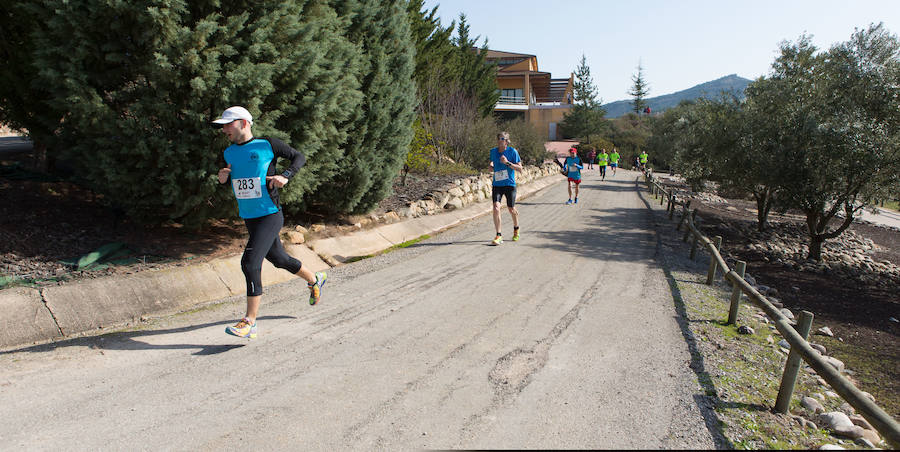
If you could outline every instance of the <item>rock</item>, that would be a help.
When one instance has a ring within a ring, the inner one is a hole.
[[[452,197],[457,198],[461,197],[466,193],[459,187],[453,187],[453,188],[448,191],[448,192]]]
[[[826,354],[826,348],[820,344],[816,344],[810,343],[811,348],[812,348],[817,351],[822,355]]]
[[[865,391],[861,391],[864,396],[874,403],[876,402],[875,397],[871,394]]]
[[[847,415],[841,412],[830,412],[819,415],[818,419],[823,426],[833,431],[835,434],[853,439],[859,438],[863,436],[863,428],[853,424]]]
[[[897,323],[900,323],[900,320],[896,319],[898,318],[891,317],[890,316],[889,321]]]
[[[846,450],[842,447],[837,445],[828,444],[823,445],[819,446],[818,450]]]
[[[860,437],[862,438],[859,438],[854,441],[855,443],[864,447],[870,448],[874,449],[875,447],[873,443],[865,437]]]
[[[880,445],[883,440],[877,432],[873,429],[867,429],[863,428],[863,435],[862,439],[869,441],[871,445],[867,447],[873,448],[877,446],[875,445]]]
[[[299,232],[295,231],[287,231],[287,238],[289,242],[299,245],[305,243],[306,243],[306,236]]]
[[[756,333],[755,332],[751,327],[745,325],[741,325],[736,331],[740,334],[748,335],[752,335]]]
[[[815,393],[811,395],[813,396],[812,397],[817,399],[820,401],[824,402],[826,398],[823,394],[819,393]],[[824,386],[825,381],[820,377],[816,380],[822,380],[817,382]]]
[[[874,427],[864,418],[858,414],[854,414],[849,416],[849,418],[853,424],[861,427],[868,430],[874,430]]]
[[[777,345],[785,349],[790,349],[790,344],[784,339],[783,339],[779,341]]]
[[[775,341],[773,336],[772,335],[768,335],[770,336],[767,336],[766,341],[771,344],[774,344]]]
[[[809,420],[804,420],[804,427],[805,427],[812,430],[817,430],[818,428],[818,426],[813,422]]]
[[[781,308],[780,311],[788,320],[794,320],[795,318],[794,314],[788,309],[786,308]]]
[[[829,364],[833,367],[839,372],[843,371],[845,366],[845,364],[840,360],[836,358],[829,356],[824,356],[823,359]]]
[[[461,198],[460,197],[452,196],[448,201],[445,206],[445,209],[456,210],[454,209],[459,209],[463,207],[463,202]]]
[[[744,278],[743,278],[746,282],[752,286],[754,286],[756,285],[756,281],[754,277],[752,277],[749,273],[745,273]]]
[[[763,285],[759,285],[755,287],[757,288],[756,289],[760,294],[765,295],[768,291],[770,289],[769,286]]]
[[[817,334],[818,334],[830,337],[834,337],[834,335],[832,331],[831,331],[829,327],[825,326],[826,327],[822,327],[817,330]]]
[[[780,309],[784,307],[784,306],[780,299],[773,297],[767,297],[768,301],[775,307]]]
[[[816,414],[824,413],[824,408],[819,401],[814,398],[810,397],[803,397],[802,402],[801,400],[801,405],[808,410]]]
[[[309,232],[305,227],[298,225],[297,224],[294,228],[295,231],[300,233],[302,234],[306,234]]]
[[[838,394],[832,391],[826,391],[825,394],[827,397],[832,398],[838,398],[839,396]]]

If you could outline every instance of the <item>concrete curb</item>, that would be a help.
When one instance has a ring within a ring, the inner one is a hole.
[[[245,293],[245,281],[240,266],[241,254],[198,264],[143,272],[127,276],[114,276],[79,281],[40,289],[26,288],[13,288],[0,291],[0,309],[4,314],[0,319],[0,348],[4,349],[79,336],[94,331],[122,326],[139,321],[142,316],[172,314],[205,305],[220,299]],[[314,271],[330,268],[327,259],[343,263],[354,258],[375,254],[401,243],[455,226],[490,212],[493,204],[488,199],[461,209],[435,215],[420,217],[342,236],[312,241],[306,245],[284,244],[288,253],[302,261],[304,266]],[[552,173],[519,187],[518,198],[523,199],[545,188],[566,180]],[[295,275],[275,268],[265,260],[262,273],[264,285],[268,286],[294,279]]]

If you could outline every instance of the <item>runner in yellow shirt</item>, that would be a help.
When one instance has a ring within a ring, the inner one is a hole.
[[[605,180],[606,170],[608,163],[609,155],[605,149],[601,149],[601,152],[597,155],[598,163],[598,168],[601,174],[603,180]]]
[[[610,160],[610,167],[612,168],[613,174],[611,175],[615,176],[618,165],[618,161],[620,157],[620,155],[615,147],[613,151],[609,156]]]

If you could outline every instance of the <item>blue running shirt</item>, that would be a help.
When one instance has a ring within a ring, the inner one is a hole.
[[[490,154],[493,165],[493,186],[516,186],[515,174],[515,170],[500,162],[500,155],[505,156],[510,163],[517,164],[522,161],[516,149],[508,146],[505,151],[501,154],[497,148],[491,149]]]
[[[568,171],[567,177],[576,180],[580,180],[581,176],[580,171],[583,167],[582,163],[579,157],[566,157],[565,166]]]
[[[290,179],[298,169],[305,164],[305,158],[300,152],[293,149],[280,140],[272,138],[255,138],[246,143],[240,144],[233,144],[224,150],[225,161],[231,166],[230,180],[238,205],[240,216],[245,219],[262,217],[278,212],[280,208],[278,188],[268,188],[265,177],[275,175],[277,156],[292,160],[291,166],[280,175]]]

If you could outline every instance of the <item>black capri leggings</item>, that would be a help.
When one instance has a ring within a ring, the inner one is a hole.
[[[298,273],[302,265],[300,261],[290,256],[285,250],[279,237],[280,230],[283,226],[284,220],[282,212],[278,212],[258,218],[244,219],[249,233],[249,239],[241,261],[241,267],[246,279],[247,291],[247,296],[257,296],[262,295],[261,269],[264,258],[270,261],[275,267],[284,269],[294,274]]]

